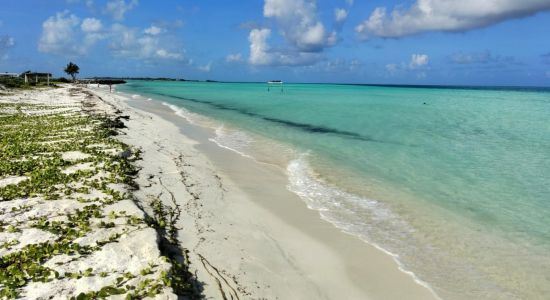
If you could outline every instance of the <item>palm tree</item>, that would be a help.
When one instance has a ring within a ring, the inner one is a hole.
[[[73,82],[75,81],[76,75],[77,74],[79,73],[79,67],[75,64],[71,62],[65,67],[64,72],[66,73],[72,77]]]

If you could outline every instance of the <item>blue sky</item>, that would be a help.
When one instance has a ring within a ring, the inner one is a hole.
[[[345,82],[349,83],[523,85],[550,86],[550,0],[404,0],[392,1],[358,0],[317,1],[311,0],[178,0],[155,1],[139,0],[3,0],[0,12],[0,72],[21,72],[25,70],[48,71],[61,76],[63,67],[70,59],[81,67],[81,76],[141,76],[238,81],[263,81],[271,79],[299,82]]]

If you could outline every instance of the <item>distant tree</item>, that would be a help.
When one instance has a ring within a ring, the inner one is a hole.
[[[72,77],[73,82],[75,81],[76,75],[77,74],[79,73],[79,67],[75,64],[71,62],[65,67],[64,72],[66,73]]]

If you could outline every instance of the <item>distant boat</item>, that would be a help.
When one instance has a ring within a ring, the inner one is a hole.
[[[282,93],[283,91],[283,81],[281,80],[269,80],[271,81],[267,81],[267,83],[268,89],[266,90],[270,91],[270,87],[273,83],[274,84],[280,85],[280,89]]]

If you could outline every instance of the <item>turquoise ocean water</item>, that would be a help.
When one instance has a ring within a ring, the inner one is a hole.
[[[215,143],[260,161],[280,165],[289,176],[288,188],[300,196],[310,208],[318,210],[322,217],[344,231],[355,235],[393,255],[404,271],[412,273],[419,282],[427,284],[443,299],[549,299],[550,289],[550,91],[542,89],[492,89],[395,87],[317,84],[285,84],[283,93],[277,88],[268,89],[264,83],[207,83],[152,81],[131,81],[118,89],[141,98],[161,101],[189,120],[216,129]]]

